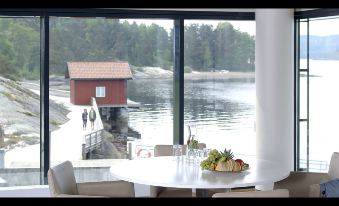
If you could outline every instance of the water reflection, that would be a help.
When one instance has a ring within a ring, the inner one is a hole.
[[[255,154],[255,135],[254,131],[255,109],[255,86],[254,79],[230,79],[226,80],[185,80],[184,97],[184,112],[185,126],[189,123],[193,123],[197,126],[198,132],[197,137],[200,142],[205,142],[208,147],[223,149],[224,147],[235,148],[237,153],[250,154]],[[143,140],[160,144],[171,144],[173,140],[173,81],[168,79],[137,79],[128,82],[128,95],[129,99],[142,103],[142,108],[137,110],[130,110],[129,119],[129,125],[139,131]],[[244,141],[248,143],[245,148],[243,145]],[[189,135],[185,132],[185,138]]]

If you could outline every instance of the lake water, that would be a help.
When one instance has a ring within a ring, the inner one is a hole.
[[[333,152],[339,152],[339,132],[338,127],[339,123],[338,119],[339,113],[339,92],[338,94],[339,83],[338,79],[339,75],[339,61],[327,60],[310,60],[309,65],[310,74],[309,81],[309,159],[313,161],[329,162],[330,159]],[[304,73],[301,79],[300,104],[300,112],[301,118],[307,118],[307,80]],[[300,126],[300,146],[301,159],[306,159],[307,155],[307,131],[306,122],[302,122]],[[301,59],[301,65],[303,68],[307,68],[305,59]],[[321,164],[317,165],[316,162],[313,166],[315,169],[321,167]],[[328,167],[323,170],[327,171]]]
[[[236,154],[255,155],[256,151],[255,118],[255,84],[254,79],[234,79],[232,80],[201,80],[197,81],[185,80],[185,102],[184,109],[185,125],[192,124],[197,126],[197,137],[200,142],[205,142],[209,148],[215,148],[221,150],[228,147]],[[339,61],[325,60],[310,60],[310,77],[309,116],[310,120],[309,131],[309,157],[311,161],[311,171],[327,171],[330,158],[333,152],[339,151],[339,132],[338,128],[339,104],[338,90],[339,86]],[[143,144],[173,144],[173,82],[169,80],[143,80],[132,80],[128,82],[128,95],[131,100],[140,102],[143,106],[138,110],[131,110],[129,115],[130,125],[141,133]],[[300,157],[304,163],[307,156],[307,132],[306,123],[302,122],[300,126]],[[306,118],[307,111],[306,81],[306,77],[301,77],[300,106],[301,118]],[[187,139],[187,127],[185,127],[185,143]],[[306,65],[306,61],[301,59],[301,65]]]
[[[205,142],[208,148],[214,148],[221,150],[227,148],[238,154],[255,155],[256,147],[255,142],[255,83],[253,78],[243,78],[245,79],[207,80],[185,80],[184,102],[185,136],[184,142],[187,141],[188,132],[187,125],[189,124],[196,127],[195,132],[199,142]],[[128,82],[128,98],[141,103],[142,109],[129,109],[129,125],[141,133],[141,142],[151,145],[158,144],[173,144],[173,81],[168,79],[136,79]]]

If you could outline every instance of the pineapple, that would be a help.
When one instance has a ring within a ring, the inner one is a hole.
[[[231,149],[228,150],[225,148],[224,152],[221,152],[222,157],[226,157],[225,158],[226,163],[228,160],[233,159],[234,155],[233,156],[233,152],[231,152]]]
[[[217,165],[216,170],[219,171],[233,171],[233,168],[235,164],[235,161],[233,159],[234,155],[233,154],[230,150],[225,149],[224,152],[221,152],[221,157]]]

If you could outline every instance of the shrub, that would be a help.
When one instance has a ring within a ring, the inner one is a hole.
[[[184,69],[184,73],[191,73],[193,71],[191,67],[187,66],[185,66]]]

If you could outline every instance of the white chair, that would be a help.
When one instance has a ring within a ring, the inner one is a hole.
[[[170,188],[154,186],[150,186],[150,189],[151,197],[192,197],[192,189],[186,189]],[[173,154],[173,145],[155,145],[154,150],[154,155],[155,157],[160,156],[172,156]],[[202,143],[198,143],[200,149],[205,148],[206,148],[206,144]],[[183,146],[182,150],[184,155],[186,153],[187,145],[183,145]]]
[[[49,169],[48,174],[48,182],[51,196],[54,197],[135,197],[134,184],[129,182],[123,181],[109,181],[97,182],[77,183],[75,178],[74,171],[71,161],[66,161],[58,165]]]
[[[303,172],[291,172],[289,176],[285,179],[274,184],[274,189],[288,189],[291,197],[320,197],[320,187],[319,183],[333,179],[339,178],[339,153],[335,151],[332,155],[330,162],[329,169],[328,173]]]
[[[289,191],[286,189],[276,189],[278,190],[266,191],[258,191],[240,192],[232,192],[220,193],[216,193],[211,197],[214,198],[241,198],[245,197],[252,198],[264,198],[285,197],[289,197]]]

